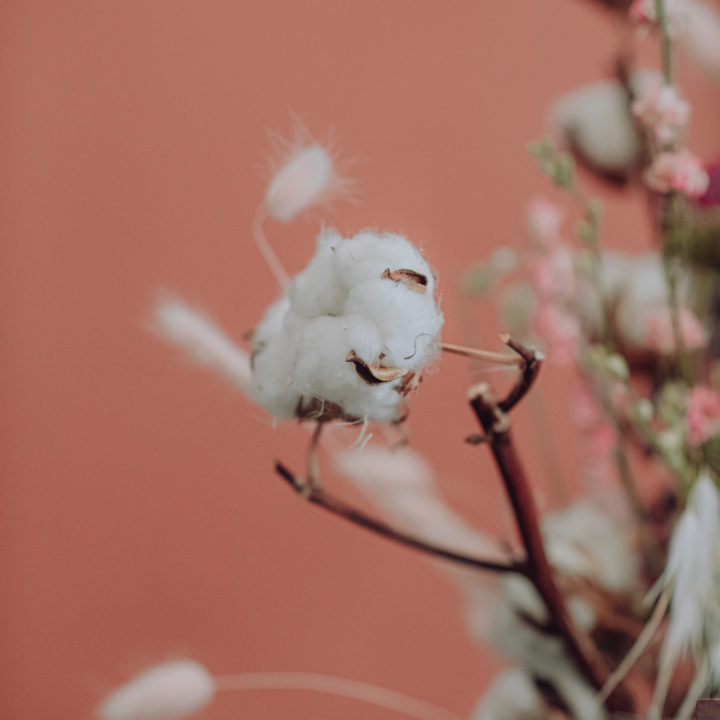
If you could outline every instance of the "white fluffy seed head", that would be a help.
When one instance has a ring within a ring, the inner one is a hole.
[[[306,209],[322,201],[323,197],[330,191],[335,175],[331,156],[321,145],[315,144],[300,148],[292,154],[271,180],[266,190],[265,203],[270,214],[274,219],[284,222],[289,222]]]
[[[392,421],[398,418],[406,395],[417,383],[420,373],[438,354],[442,317],[434,298],[435,281],[430,268],[418,250],[401,235],[366,231],[346,240],[334,230],[323,230],[318,239],[316,253],[306,268],[294,278],[287,295],[269,308],[254,334],[252,393],[278,419],[295,417],[322,419],[344,418]]]
[[[200,710],[211,702],[216,690],[215,683],[209,672],[200,664],[191,660],[177,660],[158,665],[150,668],[116,690],[105,699],[98,708],[97,713],[98,720],[166,720],[185,718]]]

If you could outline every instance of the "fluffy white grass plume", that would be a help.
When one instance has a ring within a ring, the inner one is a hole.
[[[676,524],[672,534],[666,567],[653,592],[671,587],[670,617],[660,656],[660,666],[654,701],[655,710],[659,714],[677,659],[684,654],[692,655],[697,667],[713,661],[712,655],[720,640],[720,517],[720,494],[712,478],[705,470],[700,475],[690,491],[686,508]]]
[[[422,370],[437,356],[443,318],[434,298],[435,283],[431,269],[421,253],[403,235],[365,231],[349,239],[332,230],[324,230],[318,237],[316,253],[306,268],[294,278],[287,294],[269,307],[253,335],[253,361],[252,390],[254,397],[278,419],[298,418],[325,421],[334,419],[392,421],[399,419],[406,395],[417,386]]]
[[[514,668],[504,672],[498,676],[473,712],[471,720],[543,720],[546,716],[547,707],[531,676],[521,668]]]
[[[498,551],[497,543],[490,537],[474,529],[461,517],[449,508],[440,494],[433,479],[433,472],[427,460],[420,454],[409,448],[392,449],[370,445],[366,448],[343,451],[335,454],[334,459],[339,472],[353,484],[395,526],[412,533],[425,541],[451,550],[485,557]]]
[[[302,212],[316,205],[330,201],[338,194],[347,194],[352,183],[338,173],[335,153],[330,147],[320,144],[312,137],[299,120],[294,119],[294,140],[288,141],[278,135],[273,135],[275,150],[272,163],[275,167],[265,195],[265,206],[270,216],[277,221],[289,222]]]
[[[550,123],[554,132],[559,133],[566,143],[592,166],[603,173],[624,175],[635,166],[639,155],[640,145],[626,91],[618,81],[600,81],[579,88],[561,97],[552,107]],[[635,74],[632,79],[633,88],[638,91],[650,78],[657,77],[655,73],[644,71]]]
[[[177,297],[163,296],[158,299],[154,311],[154,327],[165,339],[184,350],[197,363],[222,374],[239,389],[248,392],[250,383],[250,356],[233,342],[208,316],[189,306]]]
[[[215,694],[215,683],[209,672],[200,664],[191,660],[176,660],[152,667],[116,690],[105,699],[97,709],[98,720],[168,720],[187,717],[197,712],[211,702]]]

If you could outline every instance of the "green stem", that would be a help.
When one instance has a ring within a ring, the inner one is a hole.
[[[656,13],[658,22],[661,32],[661,57],[663,77],[666,85],[671,85],[673,82],[672,42],[669,31],[668,20],[664,0],[654,0]]]

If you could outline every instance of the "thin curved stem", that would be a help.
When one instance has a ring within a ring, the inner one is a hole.
[[[441,343],[441,351],[451,354],[454,354],[479,360],[509,366],[518,367],[522,362],[518,357],[490,351],[480,350],[450,343]]]
[[[508,562],[502,562],[470,556],[430,544],[408,534],[398,531],[387,524],[358,510],[321,489],[299,481],[282,463],[276,462],[275,470],[297,493],[303,495],[310,502],[352,523],[381,536],[405,546],[439,558],[490,572],[526,574],[526,566],[524,560],[515,560]]]
[[[369,683],[330,675],[302,672],[253,672],[218,676],[214,677],[219,692],[238,691],[281,690],[317,692],[351,699],[381,707],[420,720],[465,720],[460,715],[408,695]]]
[[[265,204],[261,203],[258,207],[253,220],[252,229],[252,233],[253,239],[265,262],[277,281],[283,291],[289,286],[290,278],[282,263],[267,239],[264,230],[264,222],[267,217],[267,210]]]

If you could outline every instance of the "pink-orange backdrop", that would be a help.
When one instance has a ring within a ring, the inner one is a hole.
[[[462,267],[500,242],[521,247],[524,203],[547,186],[526,154],[526,142],[542,133],[547,99],[584,81],[609,75],[614,40],[612,24],[592,3],[575,0],[496,2],[393,0],[275,2],[166,0],[31,2],[7,0],[0,11],[2,179],[2,358],[0,552],[0,711],[4,718],[88,718],[101,694],[148,663],[188,653],[218,671],[311,670],[376,682],[465,713],[500,663],[478,652],[465,636],[458,598],[426,560],[361,533],[299,502],[272,474],[272,459],[280,455],[299,468],[306,434],[294,427],[272,431],[262,412],[216,379],[183,363],[143,328],[157,288],[170,288],[207,307],[238,337],[253,324],[276,291],[248,236],[253,211],[263,192],[262,164],[268,126],[289,131],[291,109],[320,137],[331,127],[359,182],[360,205],[339,205],[331,219],[347,234],[369,224],[405,232],[423,246],[442,277],[448,339],[494,342],[481,317],[462,305],[455,288]],[[417,445],[429,449],[451,500],[465,502],[470,516],[502,531],[509,527],[498,485],[484,452],[461,443],[474,424],[462,398],[470,377],[464,363],[449,358],[423,386],[411,423]],[[207,718],[390,718],[389,714],[337,699],[283,693],[223,697]],[[609,243],[637,249],[648,243],[644,212],[607,193]],[[309,255],[320,219],[316,217],[287,227],[267,228],[288,267],[296,271]],[[717,89],[698,79],[689,91],[716,111],[695,119],[695,148],[709,155],[720,151],[711,131],[717,116]],[[531,418],[524,409],[518,419],[528,461],[538,462]],[[564,377],[550,370],[543,381],[544,398],[554,397]],[[552,415],[567,429],[567,412],[553,407]]]

